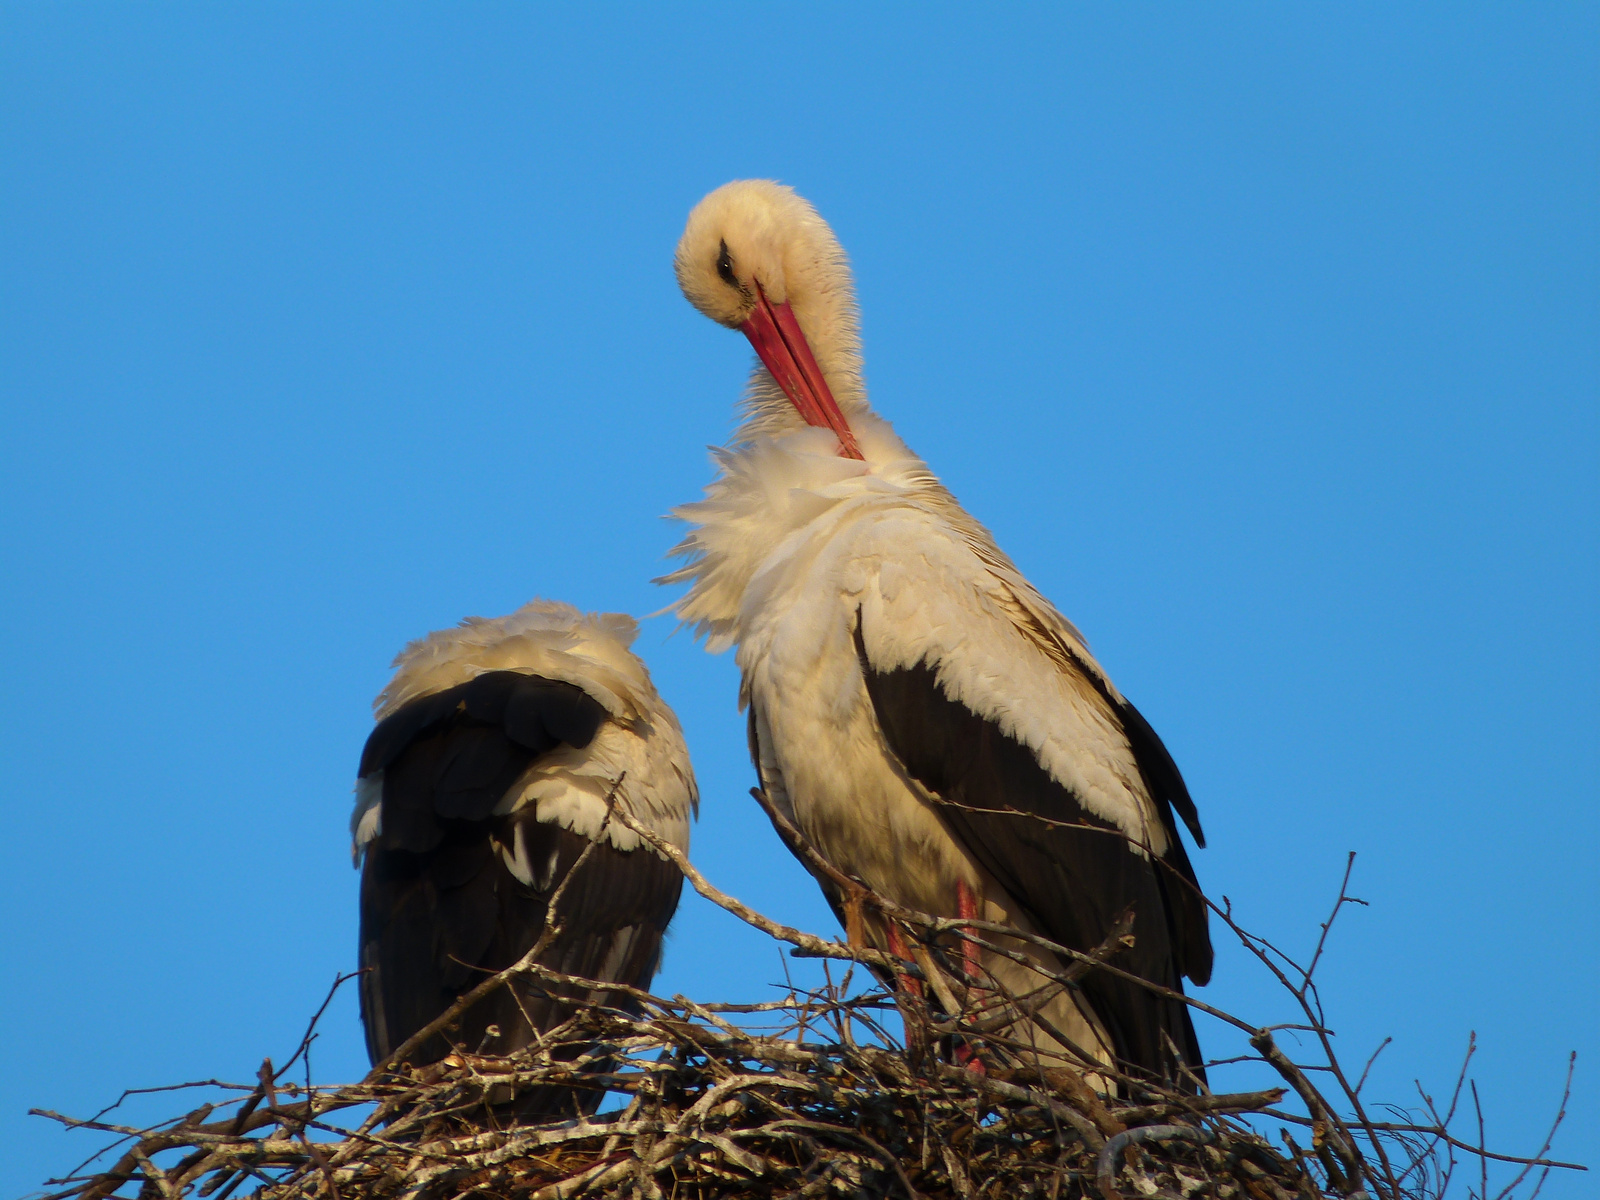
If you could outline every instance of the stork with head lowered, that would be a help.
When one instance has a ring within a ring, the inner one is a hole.
[[[826,861],[889,900],[933,915],[991,920],[1086,954],[1104,942],[1131,909],[1133,942],[1111,965],[1169,990],[1207,982],[1212,962],[1206,911],[1177,823],[1204,845],[1197,813],[1179,771],[1156,733],[1095,661],[1080,633],[1031,584],[865,399],[853,284],[846,257],[828,224],[788,186],[753,179],[720,187],[693,209],[675,255],[681,290],[704,315],[746,334],[758,354],[734,444],[714,452],[720,471],[702,499],[675,512],[695,527],[676,550],[688,561],[664,580],[691,585],[675,608],[717,651],[736,646],[753,756],[763,791]],[[1116,1073],[1196,1082],[1202,1059],[1186,1005],[1113,971],[1093,970],[1076,989],[1059,989],[1027,1036],[1108,1082]],[[1035,994],[1040,976],[1005,956],[986,951],[972,965],[998,990]],[[899,951],[891,924],[868,919],[864,933],[881,949]],[[1059,956],[1016,942],[1043,967],[1060,971]],[[838,910],[837,884],[818,878]]]

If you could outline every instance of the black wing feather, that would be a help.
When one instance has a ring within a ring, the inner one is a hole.
[[[384,771],[380,835],[367,847],[361,895],[362,1014],[372,1061],[379,1062],[489,974],[508,967],[531,949],[545,929],[549,898],[593,844],[588,857],[568,884],[561,903],[565,929],[540,958],[544,965],[565,973],[644,987],[656,971],[663,935],[677,904],[682,878],[676,868],[647,849],[623,852],[522,812],[495,817],[491,810],[541,754],[563,743],[587,746],[606,717],[603,707],[576,685],[514,672],[489,672],[464,685],[414,701],[375,726],[362,758],[362,767]],[[530,982],[487,998],[470,1009],[447,1037],[437,1035],[410,1057],[417,1063],[435,1061],[456,1046],[476,1051],[492,1024],[501,1031],[486,1049],[507,1054],[566,1017],[573,993]],[[601,1095],[550,1089],[518,1098],[515,1111],[524,1118],[590,1111]],[[495,844],[513,847],[519,826],[534,885],[524,885],[508,870]]]
[[[1139,710],[1124,698],[1118,706],[1124,730],[1151,794],[1164,809],[1168,805],[1176,810],[1199,848],[1205,848],[1206,843],[1196,807],[1176,764],[1160,738]],[[1168,825],[1172,824],[1169,813],[1163,812]]]
[[[377,724],[365,744],[357,775],[364,777],[387,767],[425,729],[445,719],[459,707],[461,688],[453,689],[423,697],[409,703]]]
[[[587,694],[565,682],[526,676],[509,699],[505,713],[505,728],[513,739],[541,753],[547,743],[564,742],[580,749],[588,746],[606,715],[605,710]],[[582,702],[570,697],[576,691]]]
[[[1113,960],[1116,966],[1176,991],[1185,972],[1198,980],[1209,973],[1210,949],[1202,904],[1197,924],[1192,915],[1199,894],[1188,860],[1172,829],[1173,850],[1163,865],[1134,852],[1117,826],[1095,815],[1039,765],[1034,752],[944,692],[927,663],[880,672],[870,664],[858,628],[857,639],[866,686],[886,742],[906,770],[931,794],[952,834],[978,859],[1049,938],[1086,953],[1101,943],[1130,904],[1134,910],[1134,945]],[[1130,1067],[1170,1079],[1177,1073],[1166,1039],[1177,1046],[1187,1066],[1197,1071],[1202,1061],[1187,1007],[1103,971],[1085,977],[1082,988],[1111,1036],[1118,1056]]]

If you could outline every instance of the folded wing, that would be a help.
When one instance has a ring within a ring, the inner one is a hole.
[[[1121,808],[1090,804],[1042,762],[1038,752],[1009,732],[997,714],[981,712],[950,694],[984,695],[984,687],[962,687],[961,672],[970,668],[959,652],[938,653],[905,664],[904,630],[890,653],[878,652],[870,615],[859,616],[856,637],[864,680],[886,746],[928,794],[954,837],[995,878],[1046,937],[1085,953],[1104,941],[1123,912],[1132,908],[1134,945],[1113,959],[1114,966],[1176,991],[1184,975],[1201,984],[1210,976],[1211,956],[1205,907],[1174,821],[1174,804],[1189,818],[1194,810],[1176,767],[1158,738],[1133,707],[1103,688],[1091,689],[1102,708],[1099,737],[1075,749],[1078,760],[1093,760],[1107,742],[1136,764],[1137,776]],[[1102,970],[1085,977],[1081,987],[1113,1039],[1117,1056],[1128,1066],[1160,1077],[1173,1077],[1179,1060],[1195,1070],[1202,1061],[1187,1007]],[[1141,839],[1130,836],[1128,810],[1154,810],[1162,834]],[[1079,762],[1079,778],[1114,779],[1116,763]],[[1011,729],[1049,725],[1040,713],[1011,723]],[[1017,670],[1056,670],[1042,660],[1018,661]],[[1081,685],[1097,680],[1097,672],[1085,672]]]
[[[362,1007],[370,1056],[380,1062],[484,978],[520,960],[546,932],[551,897],[566,879],[558,909],[562,929],[538,959],[547,968],[587,978],[644,987],[656,968],[663,934],[677,903],[682,879],[675,867],[644,847],[626,851],[538,817],[536,805],[512,808],[525,783],[553,754],[587,748],[611,716],[577,684],[508,670],[485,672],[466,683],[408,702],[376,725],[361,755],[362,786],[381,788],[375,834],[367,841],[361,892]],[[563,1018],[565,990],[530,983],[486,998],[470,1009],[449,1036],[436,1035],[410,1058],[415,1062],[435,1061],[451,1047],[507,1054]]]

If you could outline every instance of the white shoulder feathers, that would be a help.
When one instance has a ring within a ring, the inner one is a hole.
[[[590,744],[581,749],[565,745],[540,757],[495,811],[514,812],[535,805],[537,820],[550,821],[592,838],[600,835],[611,790],[628,813],[680,848],[688,849],[690,814],[697,810],[698,795],[679,721],[658,694],[643,663],[628,649],[637,634],[637,622],[622,613],[585,614],[565,603],[534,600],[508,616],[492,618],[469,617],[455,628],[435,631],[410,643],[395,659],[396,674],[374,701],[374,714],[380,721],[413,701],[455,687],[489,671],[510,671],[572,683],[593,698],[609,715]],[[356,858],[379,830],[380,776],[359,779],[352,829]],[[605,838],[619,850],[632,850],[641,843],[637,834],[616,822],[606,825]],[[530,874],[530,865],[514,861],[515,849],[507,847],[508,865],[519,878]]]
[[[1118,697],[1074,627],[1041,596],[882,419],[861,413],[851,418],[866,461],[840,458],[826,431],[807,429],[714,453],[723,473],[707,489],[706,500],[675,508],[674,515],[698,525],[673,551],[691,561],[661,581],[693,585],[674,610],[718,651],[737,644],[748,689],[752,665],[778,649],[777,621],[791,628],[796,611],[838,621],[859,616],[862,645],[875,669],[890,670],[925,662],[936,669],[941,690],[1034,751],[1047,771],[1096,814],[1117,824],[1136,843],[1163,854],[1168,842],[1118,718],[1094,683]]]

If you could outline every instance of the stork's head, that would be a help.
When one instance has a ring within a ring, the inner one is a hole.
[[[831,428],[839,436],[842,455],[861,458],[847,416],[867,409],[861,378],[855,297],[847,259],[834,234],[809,203],[786,186],[764,179],[731,182],[707,195],[692,211],[675,256],[676,275],[686,298],[707,317],[747,335],[764,365],[752,379],[749,401],[756,419],[775,429],[793,423],[795,413],[808,424]]]

